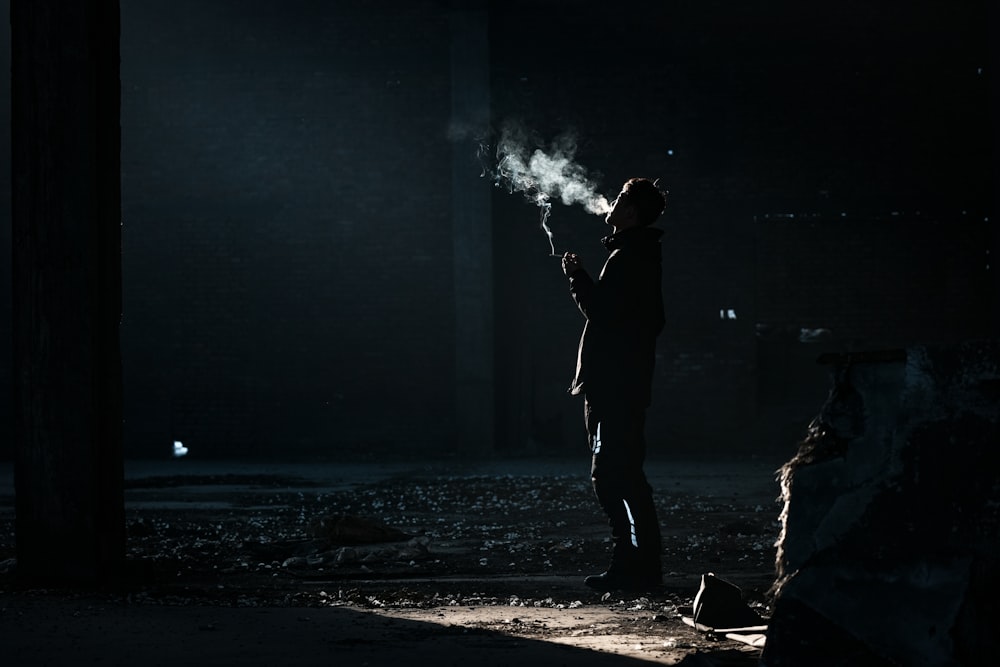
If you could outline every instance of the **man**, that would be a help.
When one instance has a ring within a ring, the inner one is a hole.
[[[584,395],[585,422],[592,454],[592,484],[599,503],[609,520],[613,545],[611,564],[605,572],[586,577],[585,585],[597,590],[647,591],[662,585],[660,556],[661,536],[650,486],[643,471],[645,452],[644,430],[646,410],[650,404],[656,339],[664,325],[661,285],[661,230],[650,227],[663,211],[666,201],[654,182],[640,177],[627,180],[605,220],[614,233],[602,240],[610,254],[596,283],[584,269],[575,253],[564,254],[561,267],[569,280],[572,297],[586,319],[580,342],[576,374],[569,392]]]

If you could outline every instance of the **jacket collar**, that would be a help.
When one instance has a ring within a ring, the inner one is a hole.
[[[602,238],[602,242],[609,251],[617,249],[637,243],[650,243],[658,241],[663,234],[663,230],[654,227],[646,226],[633,227],[611,235]]]

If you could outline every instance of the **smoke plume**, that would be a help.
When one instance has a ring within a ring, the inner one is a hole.
[[[526,199],[541,208],[540,217],[541,227],[547,235],[552,254],[556,255],[552,232],[547,223],[551,210],[551,201],[557,199],[566,205],[580,204],[590,213],[604,216],[610,209],[610,205],[605,197],[596,191],[596,185],[583,167],[575,161],[576,141],[570,133],[560,135],[545,149],[516,124],[508,123],[504,127],[495,149],[493,166],[485,168],[483,175],[491,174],[497,187],[503,187],[511,193],[522,193]],[[480,153],[486,159],[489,146],[482,146]]]

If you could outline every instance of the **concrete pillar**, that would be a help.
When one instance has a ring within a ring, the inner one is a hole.
[[[494,450],[494,316],[491,203],[491,189],[480,176],[481,170],[469,142],[455,142],[452,160],[452,200],[455,318],[455,397],[457,452],[464,455],[488,455]],[[490,98],[488,13],[486,2],[457,2],[451,14],[452,112],[453,123],[485,129],[489,120]]]
[[[119,7],[117,0],[13,0],[11,7],[12,53],[12,223],[15,483],[18,574],[31,583],[95,584],[120,569],[125,553],[122,445],[122,396],[119,333],[121,290]]]
[[[1000,106],[1000,48],[989,48],[990,61],[987,67],[990,90],[991,121],[992,161],[992,215],[990,219],[991,241],[989,260],[992,285],[991,301],[992,305],[992,336],[1000,338],[1000,128],[996,119]],[[988,26],[990,42],[994,44],[1000,37],[1000,7],[995,3],[986,3],[988,15]]]

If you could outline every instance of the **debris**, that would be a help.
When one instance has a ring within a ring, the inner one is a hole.
[[[308,531],[313,537],[326,540],[333,544],[345,545],[368,544],[403,541],[412,537],[397,529],[385,525],[373,520],[351,515],[331,515],[321,517],[313,521],[308,527]]]

